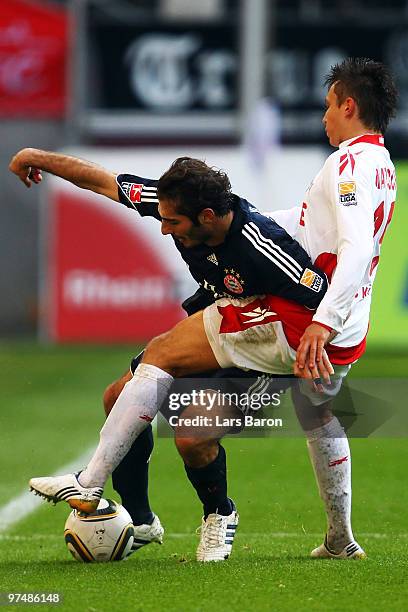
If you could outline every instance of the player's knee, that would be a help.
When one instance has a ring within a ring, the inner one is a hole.
[[[185,463],[189,464],[197,461],[202,453],[203,441],[202,439],[191,437],[178,437],[176,434],[175,440],[175,444],[178,451]]]
[[[216,458],[218,451],[218,440],[208,440],[201,438],[175,436],[175,442],[177,449],[183,460],[188,466],[197,468],[205,466]]]
[[[306,431],[314,430],[323,426],[330,422],[333,417],[333,414],[331,410],[331,401],[329,401],[317,406],[313,405],[308,398],[299,393],[293,395],[296,414],[299,422],[303,430]]]
[[[170,337],[170,333],[167,332],[152,339],[148,344],[145,349],[143,357],[143,362],[153,365],[160,368],[175,377],[178,371],[177,364],[177,358],[174,345],[172,347],[172,342]]]

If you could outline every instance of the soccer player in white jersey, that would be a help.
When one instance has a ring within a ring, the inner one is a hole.
[[[337,352],[335,363],[343,366],[343,372],[364,353],[366,343],[373,283],[378,266],[382,241],[393,214],[396,192],[396,173],[388,152],[384,145],[384,133],[396,110],[397,92],[393,79],[383,64],[363,58],[349,58],[331,69],[326,81],[328,91],[323,122],[330,144],[338,149],[328,159],[309,187],[301,209],[299,223],[293,235],[311,256],[312,261],[328,275],[330,282],[329,288],[300,340],[294,373],[321,360],[321,351],[330,339],[332,357]],[[307,432],[309,452],[328,517],[328,528],[325,543],[312,552],[314,557],[352,556],[354,547],[350,521],[351,507],[351,459],[348,441],[337,419],[333,417],[328,404],[323,404],[319,410],[321,426]],[[276,220],[284,225],[283,218],[276,214]],[[318,406],[319,400],[317,395],[312,402]]]

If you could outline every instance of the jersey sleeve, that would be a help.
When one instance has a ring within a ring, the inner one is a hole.
[[[316,309],[323,297],[328,285],[326,275],[313,265],[306,251],[282,228],[271,219],[267,224],[263,223],[260,227],[254,222],[247,223],[241,232],[246,240],[245,248],[247,255],[251,258],[253,273],[259,281],[259,293],[268,293],[292,300],[311,309]]]
[[[364,153],[360,157],[354,156],[347,150],[345,154],[340,157],[334,156],[326,162],[324,183],[328,206],[332,207],[336,221],[338,241],[337,246],[337,265],[327,292],[316,312],[313,319],[330,327],[338,332],[342,331],[345,322],[348,318],[355,295],[359,288],[372,258],[374,229],[373,198],[374,178],[370,162],[365,162]]]
[[[142,216],[149,216],[161,220],[158,210],[158,206],[157,187],[158,181],[128,174],[119,174],[116,178],[118,189],[118,194],[120,202],[129,208],[136,210]]]

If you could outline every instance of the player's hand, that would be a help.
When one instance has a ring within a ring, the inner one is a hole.
[[[320,361],[312,367],[309,367],[310,363],[306,361],[304,368],[300,369],[296,361],[294,365],[294,373],[296,377],[307,379],[312,381],[312,385],[315,391],[323,392],[324,390],[322,380],[328,385],[331,385],[330,376],[335,372],[324,348],[322,351],[322,357]]]
[[[306,329],[300,340],[299,346],[297,350],[296,361],[296,366],[301,372],[307,365],[310,371],[316,368],[323,360],[323,352],[325,344],[333,337],[333,332],[331,332],[324,327],[316,323],[311,323]]]
[[[12,159],[9,165],[9,170],[15,174],[26,186],[26,187],[30,188],[32,183],[39,184],[42,180],[42,176],[41,169],[33,167],[29,164],[27,156],[27,151],[29,150],[24,149],[15,155]]]

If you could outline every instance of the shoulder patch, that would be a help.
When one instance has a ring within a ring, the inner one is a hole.
[[[128,198],[133,204],[141,202],[141,195],[144,184],[127,182],[121,183],[121,187],[123,191]]]
[[[339,183],[339,194],[343,195],[355,192],[356,188],[356,183],[354,182],[343,182]]]
[[[356,192],[356,182],[340,182],[338,185],[339,195],[339,199],[340,203],[344,205],[344,206],[357,205]]]
[[[312,270],[307,267],[304,271],[302,276],[300,280],[300,284],[305,286],[309,288],[315,292],[319,292],[321,290],[323,283],[323,278],[318,274]]]

